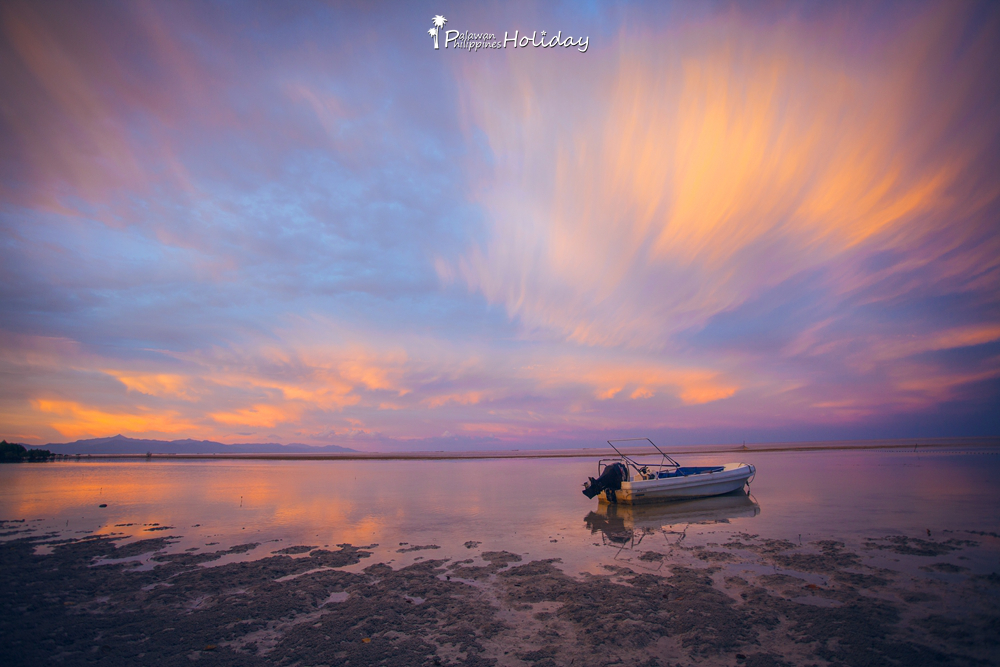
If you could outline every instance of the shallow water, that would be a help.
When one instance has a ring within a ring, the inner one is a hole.
[[[487,550],[507,550],[534,558],[560,558],[567,572],[595,571],[613,561],[654,569],[659,563],[637,558],[647,550],[663,552],[675,545],[713,545],[745,532],[801,544],[834,538],[853,546],[894,535],[934,539],[975,539],[979,546],[937,559],[982,575],[1000,568],[1000,487],[995,482],[1000,471],[1000,450],[983,448],[958,451],[825,451],[748,453],[744,458],[758,467],[749,494],[632,509],[603,507],[581,495],[582,482],[596,471],[596,459],[543,459],[412,461],[246,461],[232,460],[68,461],[0,466],[0,519],[26,521],[7,525],[5,539],[48,533],[52,539],[118,532],[129,538],[179,536],[167,552],[191,550],[218,551],[240,543],[261,543],[244,554],[233,554],[212,564],[263,557],[290,545],[374,545],[374,559],[398,566],[429,558],[466,558]],[[946,581],[953,573],[918,571],[927,559],[908,559],[893,552],[870,550],[871,563]],[[683,464],[727,462],[734,456],[684,456]]]

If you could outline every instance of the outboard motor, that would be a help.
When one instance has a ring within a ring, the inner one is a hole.
[[[615,502],[614,491],[621,489],[621,482],[627,480],[628,476],[628,471],[624,464],[620,463],[614,463],[607,466],[602,473],[596,480],[590,476],[589,482],[584,485],[583,494],[592,499],[603,491],[609,491],[608,496],[609,501]]]

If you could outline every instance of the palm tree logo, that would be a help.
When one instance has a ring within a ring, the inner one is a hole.
[[[445,26],[447,20],[443,15],[435,15],[432,19],[433,26],[427,33],[434,38],[434,49],[439,50],[439,44],[438,40],[439,30]]]

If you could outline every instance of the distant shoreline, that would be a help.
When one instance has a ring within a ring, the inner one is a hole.
[[[386,452],[282,453],[230,453],[60,454],[57,460],[112,460],[263,460],[312,461],[319,460],[342,461],[373,460],[469,460],[502,459],[579,458],[611,458],[617,455],[609,448],[597,448],[582,449],[530,450]],[[1000,438],[958,438],[864,441],[847,441],[751,444],[747,445],[662,447],[667,453],[686,456],[731,453],[736,454],[846,450],[868,451],[873,450],[923,450],[927,451],[972,448],[1000,449]],[[656,451],[648,447],[632,447],[621,450],[631,456],[656,455]]]

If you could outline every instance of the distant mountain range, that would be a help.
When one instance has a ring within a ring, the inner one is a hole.
[[[53,443],[38,447],[28,446],[35,449],[47,449],[54,454],[143,454],[150,452],[157,454],[264,454],[354,452],[355,450],[334,445],[314,446],[297,443],[284,444],[276,443],[255,443],[225,444],[212,441],[187,439],[170,441],[128,438],[119,434],[111,437],[80,440],[70,443]]]

